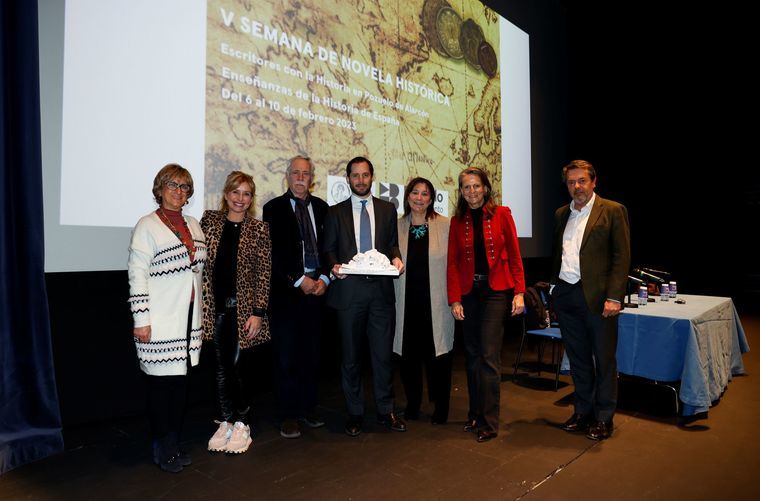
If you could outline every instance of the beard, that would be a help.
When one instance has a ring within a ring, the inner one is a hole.
[[[371,190],[371,184],[367,184],[365,188],[364,189],[360,191],[359,189],[354,187],[353,185],[349,184],[351,191],[356,195],[360,197],[365,197]]]

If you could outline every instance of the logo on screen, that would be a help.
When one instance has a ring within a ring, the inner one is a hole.
[[[391,183],[379,183],[380,187],[380,191],[379,198],[383,200],[387,201],[393,204],[398,212],[402,206],[401,201],[401,197],[405,186],[397,184]]]
[[[341,202],[349,198],[351,194],[349,186],[344,176],[328,176],[327,183],[327,201],[328,205],[333,205]]]

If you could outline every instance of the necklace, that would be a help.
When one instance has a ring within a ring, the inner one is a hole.
[[[227,223],[232,225],[234,228],[238,228],[242,222],[243,221],[234,221],[228,218],[226,220]]]
[[[191,259],[196,249],[193,243],[191,235],[188,239],[182,237],[184,236],[180,233],[165,213],[162,206],[158,213],[160,218],[187,249]],[[190,231],[186,221],[183,217],[183,222],[188,235],[190,235]]]
[[[420,225],[410,225],[410,232],[416,241],[422,238],[427,234],[428,228],[428,223],[426,222]]]

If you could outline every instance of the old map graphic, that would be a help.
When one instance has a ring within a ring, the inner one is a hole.
[[[316,166],[314,194],[327,199],[328,176],[343,176],[347,160],[361,154],[374,161],[376,182],[403,184],[417,175],[430,178],[438,190],[448,191],[452,213],[458,172],[468,165],[487,169],[494,187],[501,185],[500,72],[498,66],[499,28],[497,15],[477,1],[415,0],[350,0],[259,0],[253,1],[209,0],[207,14],[205,207],[217,207],[226,175],[234,169],[251,173],[255,179],[257,215],[265,202],[285,191],[284,174],[288,158],[298,154],[311,156]]]

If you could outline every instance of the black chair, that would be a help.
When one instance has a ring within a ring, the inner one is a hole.
[[[519,366],[527,335],[537,336],[539,338],[538,353],[538,375],[541,376],[541,369],[544,351],[544,342],[548,340],[552,343],[552,354],[551,361],[556,367],[554,392],[558,390],[559,375],[561,367],[563,353],[562,338],[559,326],[555,323],[550,326],[545,328],[527,329],[526,325],[525,316],[523,316],[522,323],[522,336],[516,359],[514,366],[513,381],[516,381]]]

